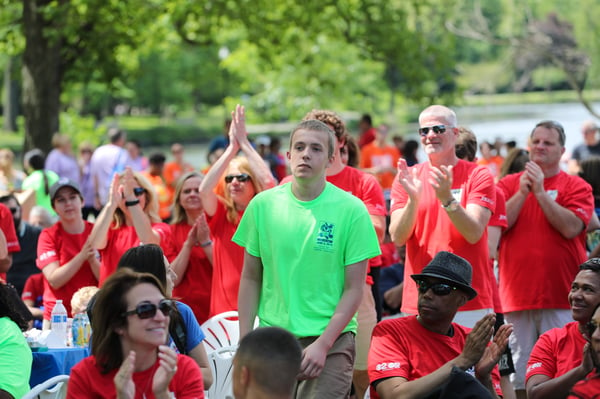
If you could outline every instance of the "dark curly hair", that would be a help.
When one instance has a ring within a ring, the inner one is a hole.
[[[0,317],[7,317],[17,324],[22,331],[28,330],[28,323],[24,317],[18,310],[19,307],[17,301],[19,300],[18,295],[16,291],[12,292],[10,291],[15,289],[5,284],[0,283]]]

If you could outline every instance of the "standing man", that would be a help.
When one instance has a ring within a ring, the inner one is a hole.
[[[593,156],[600,156],[600,140],[598,137],[598,126],[592,120],[584,122],[581,129],[584,141],[585,142],[575,147],[573,151],[572,156],[568,163],[568,167],[569,173],[575,175],[580,172],[581,168],[580,166],[581,162]]]
[[[525,397],[525,375],[527,360],[535,343],[540,335],[552,328],[561,327],[572,320],[567,298],[579,265],[587,259],[585,247],[585,232],[594,207],[591,187],[581,178],[569,175],[560,169],[560,159],[565,150],[565,131],[559,123],[552,121],[542,121],[536,125],[530,136],[530,161],[526,163],[525,171],[507,176],[499,181],[498,187],[505,193],[508,224],[508,229],[504,234],[500,248],[499,261],[500,296],[506,320],[514,325],[514,333],[510,341],[516,372],[512,377],[518,397]],[[544,284],[531,284],[536,281]]]
[[[493,307],[492,291],[493,277],[488,271],[487,225],[494,210],[496,194],[492,176],[486,168],[457,158],[455,151],[455,145],[459,132],[455,113],[445,106],[434,105],[425,109],[419,116],[421,142],[428,161],[408,169],[404,159],[399,160],[397,177],[392,189],[390,235],[397,245],[406,245],[405,282],[402,301],[402,312],[410,314],[417,314],[417,285],[407,277],[421,271],[439,251],[452,252],[466,259],[473,268],[473,287],[479,295],[464,305],[454,321],[471,328],[486,314],[491,312]]]
[[[400,157],[400,153],[397,148],[386,143],[389,128],[385,125],[380,125],[376,131],[375,140],[361,148],[360,164],[360,168],[366,172],[374,175],[377,179],[383,190],[386,200],[389,203],[391,189],[397,170],[397,162]]]
[[[126,132],[116,128],[110,128],[107,133],[110,143],[98,147],[94,152],[91,159],[90,171],[94,184],[96,194],[95,201],[95,205],[96,209],[100,209],[107,203],[108,199],[109,188],[114,174],[122,172],[126,166],[130,166],[131,162],[127,151],[123,148],[126,141]]]
[[[354,336],[356,329],[355,315],[362,297],[367,261],[380,253],[377,237],[367,211],[359,199],[328,183],[325,178],[326,170],[333,158],[335,137],[332,130],[320,121],[306,120],[299,124],[291,134],[288,156],[293,177],[291,182],[258,194],[250,203],[241,220],[233,241],[246,248],[239,295],[240,333],[242,337],[251,330],[255,317],[259,316],[261,326],[279,326],[286,329],[300,339],[303,349],[300,379],[296,391],[296,398],[345,398],[349,396],[354,360]]]
[[[173,161],[169,162],[164,165],[164,177],[171,190],[174,192],[178,181],[180,177],[189,172],[194,171],[194,167],[189,163],[185,161],[184,156],[184,146],[179,143],[174,143],[171,147],[171,153],[173,157]]]

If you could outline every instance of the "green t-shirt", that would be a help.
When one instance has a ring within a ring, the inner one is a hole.
[[[377,236],[366,208],[359,199],[327,182],[324,190],[316,199],[306,202],[300,201],[291,193],[291,182],[263,192],[254,197],[245,211],[237,230],[232,240],[244,248],[253,256],[260,257],[263,265],[262,285],[258,313],[261,326],[278,326],[286,329],[298,337],[320,336],[327,326],[343,293],[346,266],[377,256],[380,252]],[[343,331],[356,331],[355,316]]]
[[[20,329],[12,320],[7,317],[2,317],[0,320],[0,389],[4,390],[11,394],[14,398],[20,398],[30,390],[29,381],[32,364],[32,353]]]
[[[23,182],[22,186],[23,190],[28,189],[33,189],[36,194],[36,205],[40,205],[49,211],[52,215],[56,215],[51,205],[50,196],[45,193],[45,188],[43,175],[42,171],[38,170],[31,173]],[[48,189],[59,180],[59,176],[54,171],[45,171],[48,181]]]

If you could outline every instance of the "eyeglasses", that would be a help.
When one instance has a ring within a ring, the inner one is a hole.
[[[152,303],[142,303],[138,304],[134,310],[127,311],[122,313],[123,317],[135,314],[141,319],[147,319],[152,318],[157,314],[157,309],[161,311],[164,316],[169,316],[173,308],[173,301],[167,299],[163,299],[157,305]]]
[[[199,193],[199,188],[189,188],[182,190],[182,193],[187,195],[193,192],[200,194]]]
[[[418,291],[422,294],[425,294],[430,288],[434,294],[438,296],[444,296],[449,295],[452,291],[457,289],[457,287],[442,283],[437,283],[431,284],[423,280],[417,280],[416,282],[418,287]]]
[[[418,130],[419,134],[422,136],[426,136],[429,132],[431,130],[436,134],[444,134],[447,128],[445,125],[434,125],[436,126],[427,127],[423,127]]]
[[[140,187],[135,187],[133,190],[134,195],[137,197],[138,197],[144,194],[147,191],[144,188]]]
[[[238,180],[238,182],[245,182],[251,179],[250,175],[249,175],[245,173],[242,173],[238,175],[229,175],[225,176],[225,181],[226,183],[230,183],[232,182],[234,178]]]

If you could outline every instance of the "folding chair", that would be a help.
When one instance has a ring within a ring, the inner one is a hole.
[[[214,380],[208,391],[205,391],[205,395],[207,399],[234,399],[232,387],[233,362],[233,358],[237,349],[237,344],[234,346],[219,348],[209,353],[208,358]]]
[[[60,375],[51,378],[37,385],[30,390],[22,399],[62,399],[66,398],[69,375]]]

